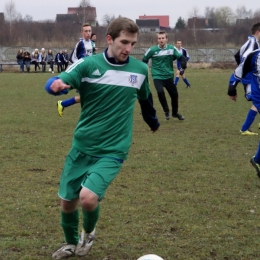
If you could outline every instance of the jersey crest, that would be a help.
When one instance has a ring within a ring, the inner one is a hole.
[[[130,75],[129,77],[129,81],[132,85],[133,86],[138,82],[137,79],[137,75]]]

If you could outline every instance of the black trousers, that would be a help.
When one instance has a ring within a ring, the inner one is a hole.
[[[61,62],[57,62],[58,73],[62,72],[63,70],[63,64]]]
[[[173,81],[173,78],[170,78],[165,80],[155,79],[153,80],[158,96],[160,102],[165,113],[168,112],[170,112],[166,98],[164,90],[164,88],[166,89],[171,99],[172,113],[172,115],[176,115],[178,112],[178,92],[176,86]]]
[[[48,63],[50,66],[50,68],[53,72],[54,70],[53,65],[54,67],[54,61],[49,61]]]

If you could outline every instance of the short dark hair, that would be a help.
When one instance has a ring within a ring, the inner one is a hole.
[[[125,31],[132,34],[137,33],[138,35],[139,31],[139,28],[136,23],[132,20],[128,18],[124,17],[120,17],[115,19],[109,24],[109,25],[107,29],[106,35],[110,35],[114,41],[115,37],[116,38],[120,36],[121,31]]]
[[[163,31],[159,31],[158,34],[158,35],[163,34],[165,34],[167,40],[168,37],[166,31],[162,30]]]
[[[83,23],[81,27],[81,30],[83,30],[83,27],[87,27],[87,26],[91,27],[92,26],[88,23]]]
[[[97,34],[93,33],[91,34],[91,38],[95,35]]]
[[[257,32],[255,31],[260,31],[260,22],[259,22],[255,24],[251,27],[251,32],[253,35]]]

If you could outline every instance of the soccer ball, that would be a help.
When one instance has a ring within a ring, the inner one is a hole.
[[[153,254],[148,254],[150,255],[146,255],[142,256],[136,260],[163,260],[160,256]]]

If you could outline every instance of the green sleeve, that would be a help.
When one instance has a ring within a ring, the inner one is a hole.
[[[149,48],[146,52],[143,57],[143,61],[148,62],[149,60],[152,56],[151,48]]]
[[[138,92],[138,99],[141,100],[146,100],[148,97],[150,93],[149,83],[148,78],[148,71],[147,69],[147,73],[144,81],[139,91]]]
[[[174,50],[173,55],[175,59],[177,59],[181,57],[182,55],[182,54],[178,52],[176,48],[174,46]]]
[[[84,68],[84,63],[86,62],[79,62],[81,59],[75,63],[68,69],[60,74],[59,77],[65,84],[70,85],[72,89],[79,89],[81,84],[82,74],[82,72]]]

